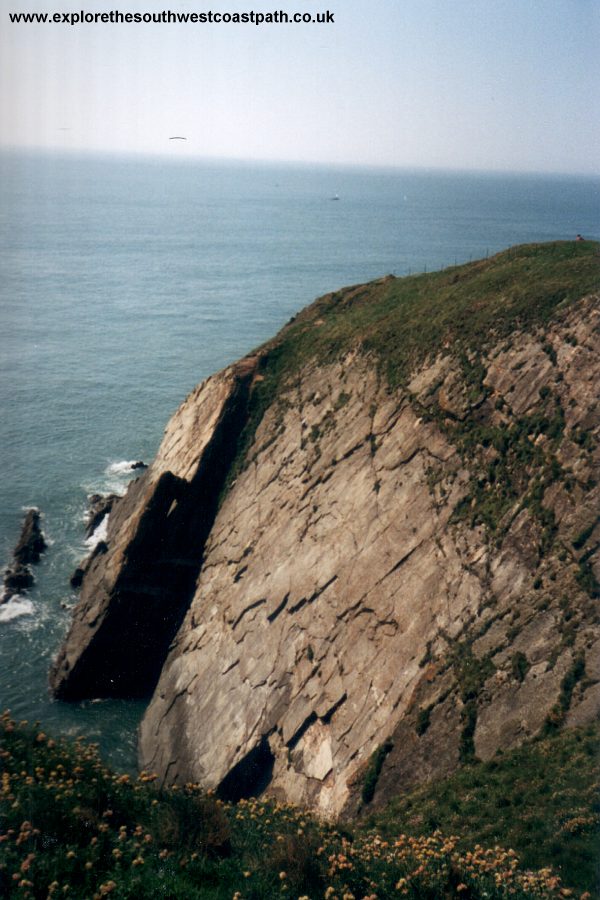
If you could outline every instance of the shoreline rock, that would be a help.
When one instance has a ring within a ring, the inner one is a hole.
[[[86,515],[86,525],[85,534],[86,538],[90,538],[101,523],[105,516],[110,514],[115,502],[120,499],[118,495],[113,493],[106,495],[96,493],[88,496],[88,509]]]

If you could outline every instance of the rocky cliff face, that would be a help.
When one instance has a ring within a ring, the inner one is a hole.
[[[140,762],[167,782],[199,782],[232,799],[265,791],[331,815],[357,812],[402,787],[450,770],[476,755],[485,759],[541,731],[589,720],[600,711],[598,460],[600,353],[598,295],[588,291],[567,297],[553,280],[556,295],[542,318],[517,316],[510,329],[500,328],[501,302],[478,346],[450,335],[444,323],[440,340],[420,354],[405,352],[404,377],[394,382],[363,327],[355,340],[335,344],[335,352],[288,367],[292,345],[278,338],[253,357],[202,384],[170,422],[156,461],[112,513],[106,551],[90,562],[73,627],[53,672],[53,685],[60,697],[140,693],[160,678],[140,730]],[[396,304],[397,285],[386,280],[320,300],[291,326],[295,344],[321,340],[322,328],[337,336],[349,317]],[[496,273],[490,296],[513,296],[491,261],[484,277]],[[448,275],[449,290],[483,270],[465,266]],[[265,392],[273,366],[279,366],[276,391]],[[253,398],[268,397],[257,415]],[[476,293],[469,313],[478,316]]]

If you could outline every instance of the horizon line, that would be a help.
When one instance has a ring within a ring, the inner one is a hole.
[[[123,159],[140,159],[189,164],[193,163],[270,166],[348,170],[429,172],[434,173],[531,176],[548,176],[594,178],[600,178],[600,170],[575,170],[492,167],[443,164],[431,165],[420,165],[416,163],[385,163],[294,159],[288,158],[275,159],[255,157],[221,156],[194,154],[176,156],[168,151],[151,151],[93,148],[79,148],[0,144],[0,153],[11,154],[42,154],[64,156],[76,156],[115,157]]]

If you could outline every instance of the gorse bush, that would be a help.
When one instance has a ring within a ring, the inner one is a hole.
[[[570,887],[600,897],[600,761],[599,746],[600,726],[594,724],[575,729],[554,730],[542,739],[535,739],[509,752],[499,753],[487,762],[472,762],[448,777],[421,786],[391,800],[385,808],[373,814],[367,823],[383,838],[392,839],[399,827],[415,837],[425,837],[430,833],[432,821],[446,833],[460,834],[459,847],[466,854],[474,845],[512,847],[518,852],[521,866],[533,868],[552,866]],[[568,684],[582,673],[574,664]]]
[[[515,849],[461,849],[460,839],[436,832],[419,837],[396,833],[392,837],[357,829],[353,835],[329,827],[290,805],[251,799],[230,805],[192,785],[160,791],[151,775],[142,772],[137,779],[113,773],[102,765],[95,746],[51,739],[38,728],[14,723],[6,713],[0,720],[0,896],[30,898],[144,898],[262,900],[275,897],[338,900],[379,900],[390,897],[429,898],[457,896],[468,898],[559,898],[572,894],[548,867],[534,873],[521,870]],[[582,816],[564,823],[572,832],[583,831],[589,826]]]

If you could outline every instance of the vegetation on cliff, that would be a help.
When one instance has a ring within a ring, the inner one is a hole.
[[[571,886],[583,889],[595,884],[599,887],[600,796],[599,791],[600,759],[598,755],[599,726],[595,724],[529,742],[507,753],[498,753],[491,761],[464,766],[449,778],[427,784],[404,795],[399,795],[381,812],[369,818],[368,824],[386,839],[391,838],[399,825],[412,836],[424,836],[439,827],[444,833],[461,834],[460,847],[465,848],[476,843],[491,847],[499,843],[518,849],[521,865],[533,868],[552,865]]]
[[[600,285],[600,246],[594,241],[570,241],[516,246],[487,259],[447,268],[441,271],[399,278],[391,276],[366,284],[345,288],[320,298],[296,315],[279,334],[262,348],[262,378],[253,391],[247,424],[240,443],[237,466],[242,465],[262,416],[284,387],[290,385],[308,362],[317,358],[322,365],[339,360],[355,349],[372,355],[391,389],[404,383],[416,366],[448,346],[457,355],[474,349],[478,356],[484,348],[521,329],[531,329],[545,322]]]
[[[534,744],[482,766],[464,769],[455,779],[408,796],[376,820],[376,829],[337,830],[319,823],[300,809],[268,801],[249,800],[230,805],[191,786],[178,790],[157,790],[152,776],[142,772],[138,779],[112,773],[102,765],[94,745],[51,739],[37,727],[14,723],[6,713],[0,720],[0,894],[13,897],[143,898],[264,900],[277,897],[338,900],[383,900],[390,897],[545,898],[572,896],[575,888],[587,898],[594,889],[594,861],[599,819],[594,791],[599,773],[595,752],[599,729],[592,726]],[[543,868],[536,872],[523,869],[519,856],[525,864]],[[561,877],[546,864],[559,865]]]

